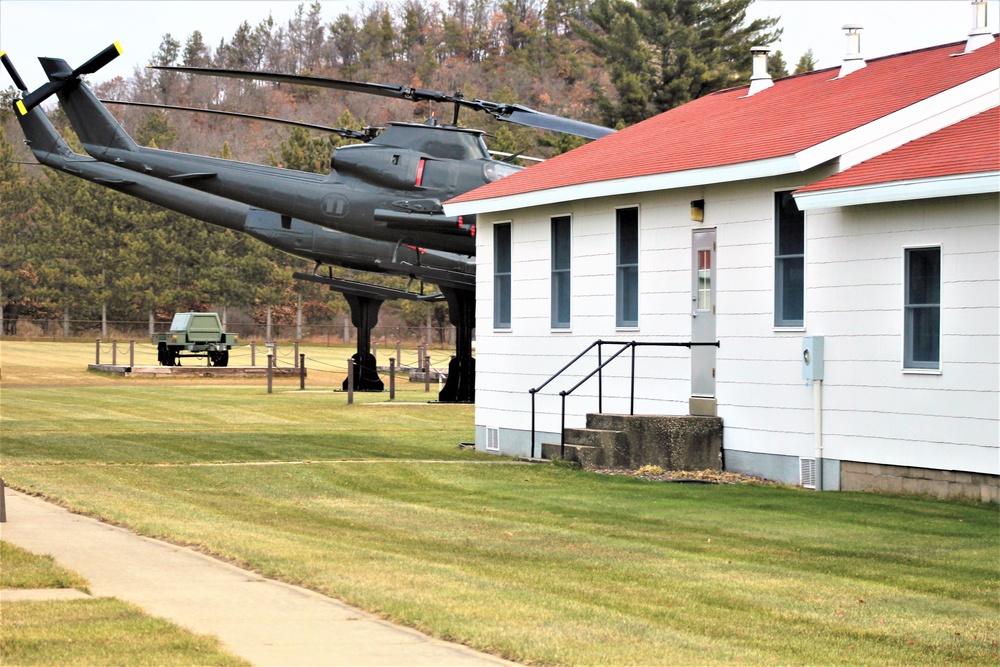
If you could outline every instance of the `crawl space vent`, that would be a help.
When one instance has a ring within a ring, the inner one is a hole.
[[[486,451],[500,451],[499,440],[499,428],[487,428],[487,438]]]
[[[815,459],[800,458],[800,473],[801,485],[806,488],[815,488],[816,472]]]

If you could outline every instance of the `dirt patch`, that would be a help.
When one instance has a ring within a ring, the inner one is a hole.
[[[716,484],[749,484],[778,486],[780,483],[762,478],[738,473],[707,469],[698,471],[665,471],[656,466],[645,466],[637,470],[610,468],[591,469],[591,471],[599,474],[614,475],[624,475],[641,478],[649,481],[666,482]]]

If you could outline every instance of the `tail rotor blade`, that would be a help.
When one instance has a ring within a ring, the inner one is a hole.
[[[0,52],[0,60],[14,83],[17,89],[23,92],[27,92],[27,87],[14,67],[10,59],[6,54],[6,52]]]
[[[47,69],[51,80],[36,90],[24,95],[22,99],[16,102],[15,106],[21,115],[27,115],[28,111],[39,104],[71,82],[77,80],[81,75],[94,73],[107,64],[123,52],[119,43],[115,42],[82,65],[74,70],[70,71],[64,61],[48,58],[39,58],[45,68],[46,63],[60,65],[63,69],[55,73]],[[26,91],[24,84],[16,74],[4,54],[3,63],[22,90]]]
[[[115,42],[106,48],[79,67],[74,70],[72,74],[73,79],[82,75],[95,73],[123,53],[122,48],[118,42]]]

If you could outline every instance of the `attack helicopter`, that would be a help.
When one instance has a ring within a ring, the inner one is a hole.
[[[453,124],[395,122],[361,131],[326,128],[364,143],[336,148],[328,176],[142,147],[134,142],[80,77],[94,73],[122,52],[116,42],[75,70],[58,58],[38,58],[50,82],[29,93],[7,58],[3,62],[23,95],[14,104],[26,133],[50,147],[47,152],[31,146],[39,161],[148,200],[216,224],[242,222],[242,230],[278,248],[317,262],[312,274],[294,274],[297,278],[321,282],[346,295],[358,334],[357,370],[360,389],[381,389],[370,351],[370,333],[383,299],[399,297],[375,286],[348,284],[317,272],[322,264],[375,266],[361,270],[402,273],[436,282],[448,302],[451,320],[458,330],[456,353],[449,368],[449,380],[439,399],[450,402],[474,401],[474,360],[470,348],[475,309],[474,285],[468,280],[475,250],[475,220],[444,216],[441,202],[521,169],[490,157],[481,131],[458,126],[458,112],[464,108],[488,113],[499,120],[593,138],[609,135],[613,130],[520,107],[409,87],[282,74],[182,67],[157,68],[199,75],[211,75],[326,87],[421,102],[428,101],[454,104]],[[112,174],[53,140],[33,108],[55,93],[91,159],[112,168]],[[430,251],[417,253],[418,263],[399,260],[405,246]],[[317,251],[317,238],[341,251]],[[310,252],[303,251],[303,238],[314,239]]]

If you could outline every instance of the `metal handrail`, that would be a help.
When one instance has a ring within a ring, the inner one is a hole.
[[[603,414],[603,368],[620,356],[627,349],[631,349],[630,396],[630,415],[634,415],[635,385],[635,347],[680,347],[709,346],[720,347],[719,341],[711,342],[648,342],[626,341],[605,341],[597,339],[558,371],[536,388],[529,389],[531,400],[531,458],[535,458],[535,444],[536,424],[535,395],[572,366],[596,346],[598,350],[598,366],[570,389],[559,392],[561,399],[560,447],[560,457],[564,457],[565,452],[564,435],[565,428],[566,398],[595,375],[598,375],[598,413]],[[602,345],[618,345],[623,346],[609,358],[603,362]]]

